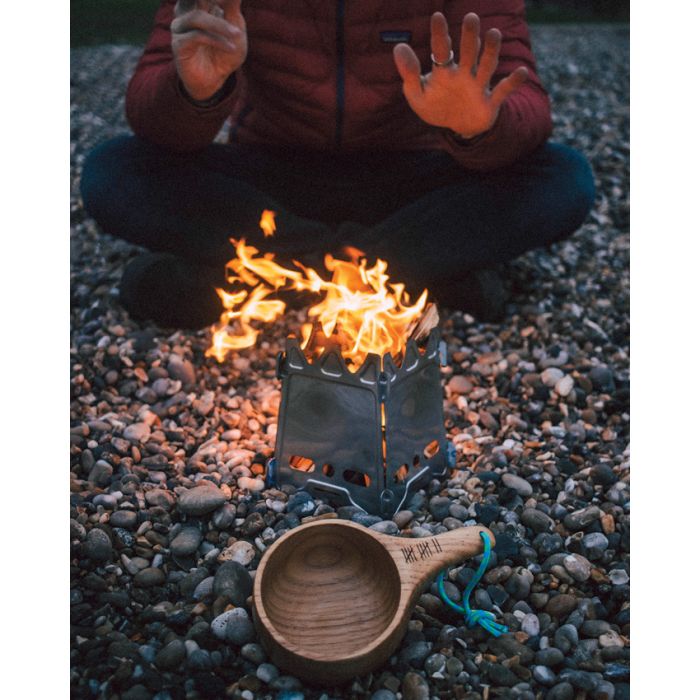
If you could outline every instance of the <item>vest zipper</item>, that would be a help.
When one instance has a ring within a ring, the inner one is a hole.
[[[336,25],[336,45],[337,55],[336,78],[336,116],[335,139],[335,145],[338,150],[341,146],[345,95],[344,70],[344,20],[345,4],[344,0],[337,0]]]

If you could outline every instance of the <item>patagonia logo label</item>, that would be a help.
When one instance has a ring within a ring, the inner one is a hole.
[[[410,42],[412,37],[412,32],[407,30],[389,30],[385,31],[380,31],[380,38],[383,43],[393,43]]]

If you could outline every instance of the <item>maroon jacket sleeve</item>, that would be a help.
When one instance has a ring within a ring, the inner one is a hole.
[[[181,151],[191,151],[203,148],[213,141],[227,117],[231,114],[233,102],[233,79],[227,82],[224,94],[213,106],[202,107],[195,104],[186,94],[178,78],[171,49],[170,24],[173,20],[175,0],[163,0],[156,14],[153,30],[127,89],[126,100],[126,114],[128,122],[136,135],[171,149]]]
[[[443,143],[446,150],[462,165],[468,169],[486,171],[509,165],[545,142],[551,133],[552,127],[549,99],[536,73],[535,62],[530,46],[529,33],[525,18],[524,0],[484,0],[475,3],[475,12],[480,16],[482,47],[485,32],[494,26],[502,32],[502,44],[499,63],[492,81],[492,86],[523,64],[529,71],[528,80],[504,101],[494,126],[487,132],[469,140],[463,140],[448,130],[443,131]],[[446,4],[446,14],[454,47],[458,48],[465,3],[456,1]]]

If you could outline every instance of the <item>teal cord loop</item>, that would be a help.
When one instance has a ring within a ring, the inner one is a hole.
[[[441,572],[438,576],[437,581],[438,590],[444,603],[464,616],[467,626],[471,628],[478,624],[495,637],[505,634],[510,630],[507,626],[497,623],[495,614],[489,611],[472,609],[469,604],[469,598],[485,572],[490,560],[491,544],[489,536],[484,532],[479,532],[484,544],[484,553],[480,564],[475,574],[471,579],[465,589],[462,598],[462,605],[457,604],[448,597],[444,587],[445,572]]]

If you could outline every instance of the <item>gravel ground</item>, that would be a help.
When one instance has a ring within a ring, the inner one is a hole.
[[[82,210],[77,188],[83,156],[97,143],[125,130],[122,93],[140,49],[120,45],[72,51],[72,308],[70,469],[71,529],[71,685],[75,698],[359,698],[419,700],[425,698],[627,698],[629,694],[629,232],[628,35],[625,27],[534,27],[533,37],[542,77],[553,98],[556,139],[582,149],[593,162],[599,189],[595,210],[575,237],[549,251],[535,251],[509,265],[517,292],[509,317],[500,325],[479,325],[458,312],[446,316],[442,332],[452,358],[444,373],[446,430],[457,447],[458,469],[444,482],[435,481],[390,523],[377,526],[413,538],[480,521],[497,533],[498,547],[476,596],[476,605],[494,611],[511,632],[497,640],[470,628],[438,599],[434,585],[421,596],[403,643],[384,667],[341,688],[317,690],[269,664],[249,623],[251,580],[264,549],[285,531],[312,515],[336,510],[286,489],[265,491],[259,473],[274,444],[280,389],[273,370],[281,339],[300,324],[301,312],[294,312],[264,332],[264,342],[220,365],[205,356],[207,332],[185,333],[133,322],[117,304],[116,289],[124,262],[138,250],[101,233]],[[448,592],[462,590],[476,562],[451,571]]]

